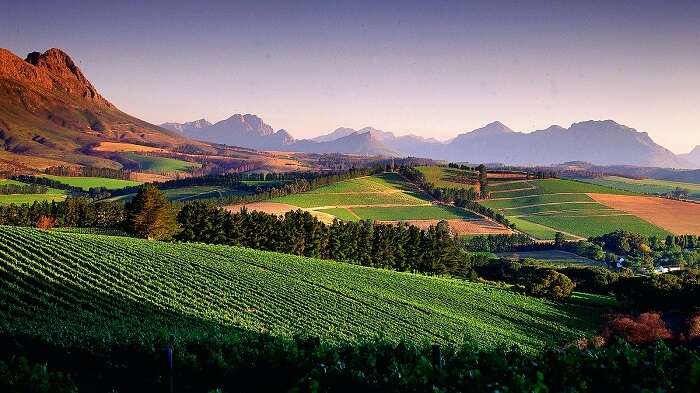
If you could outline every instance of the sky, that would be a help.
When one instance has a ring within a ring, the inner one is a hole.
[[[89,1],[0,1],[0,45],[23,57],[28,53],[57,47],[67,51],[103,96],[128,113],[156,124],[168,121],[184,122],[203,118],[216,122],[236,113],[255,113],[276,129],[285,128],[297,138],[317,136],[342,126],[356,128],[370,126],[391,132],[446,139],[497,120],[517,131],[530,131],[557,124],[567,127],[576,121],[610,119],[648,133],[658,143],[680,154],[700,144],[700,1],[361,1]]]

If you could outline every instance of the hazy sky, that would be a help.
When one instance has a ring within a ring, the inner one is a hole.
[[[297,137],[315,136],[341,126],[359,128],[367,125],[401,134],[411,133],[443,139],[498,119],[517,131],[528,131],[590,119],[612,119],[645,132],[675,152],[685,152],[700,142],[700,1],[483,1],[316,2],[156,1],[0,1],[0,45],[23,57],[30,51],[59,47],[68,52],[105,97],[127,112],[154,123],[194,120],[203,117],[215,122],[236,113],[255,113],[276,129],[285,128]]]

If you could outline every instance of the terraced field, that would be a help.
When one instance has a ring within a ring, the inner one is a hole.
[[[549,240],[553,239],[556,232],[561,232],[573,239],[590,237],[623,229],[643,234],[648,236],[653,235],[665,236],[668,231],[628,212],[597,202],[594,195],[633,195],[632,192],[612,189],[604,186],[563,179],[524,180],[499,182],[490,184],[491,199],[479,202],[484,205],[500,211],[516,224],[518,229],[538,239]]]
[[[484,284],[375,269],[349,264],[225,246],[165,243],[122,237],[41,231],[29,228],[0,227],[0,333],[41,335],[59,343],[153,342],[173,332],[181,343],[215,335],[221,339],[242,329],[282,336],[315,335],[330,341],[350,341],[380,335],[392,340],[404,338],[421,342],[468,343],[485,350],[503,346],[517,345],[527,351],[536,351],[549,345],[566,343],[596,331],[603,308],[585,305],[553,303]]]
[[[589,179],[580,179],[580,181],[626,191],[638,193],[655,194],[665,194],[673,191],[679,188],[684,189],[688,191],[688,199],[696,200],[700,201],[700,184],[671,181],[652,179],[636,179],[614,176],[606,176],[608,177]]]

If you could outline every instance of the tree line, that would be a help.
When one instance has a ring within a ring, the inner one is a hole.
[[[48,191],[48,187],[43,185],[35,184],[2,184],[0,187],[0,195],[23,194],[43,194]]]
[[[325,225],[307,212],[298,210],[279,216],[243,209],[235,214],[199,201],[183,206],[178,215],[179,232],[174,238],[183,241],[232,245],[304,256],[342,261],[378,268],[434,274],[466,275],[473,264],[484,263],[488,258],[482,255],[469,255],[461,251],[446,222],[441,222],[427,230],[422,230],[414,226],[385,224],[374,224],[370,221],[348,222],[336,220],[331,225]]]
[[[111,178],[116,179],[129,180],[131,175],[130,171],[121,169],[86,167],[77,167],[55,166],[44,169],[44,173],[49,175],[60,176],[69,176],[73,177],[78,176]]]

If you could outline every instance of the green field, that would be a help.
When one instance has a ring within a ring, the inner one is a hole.
[[[518,182],[518,189],[522,188],[531,187],[528,190],[510,191],[513,183],[503,182],[496,185],[488,185],[493,198],[507,198],[559,193],[593,193],[629,195],[634,193],[618,190],[603,186],[576,181],[563,179],[541,179],[539,180],[531,180],[524,182]]]
[[[79,187],[85,191],[87,191],[91,188],[96,188],[103,187],[110,190],[114,190],[143,184],[140,182],[128,180],[97,177],[77,177],[61,176],[44,175],[40,176],[50,179],[75,187]]]
[[[602,308],[544,301],[491,285],[369,268],[356,265],[225,246],[159,242],[120,237],[66,233],[15,227],[0,227],[0,273],[3,277],[0,295],[0,333],[39,335],[61,344],[152,342],[174,333],[181,343],[213,336],[224,339],[242,329],[279,336],[312,335],[331,341],[353,341],[382,335],[389,340],[409,339],[420,342],[467,343],[484,350],[517,345],[527,351],[536,351],[550,345],[563,344],[597,331]]]
[[[526,233],[535,238],[541,240],[554,240],[557,231],[553,229],[518,217],[511,216],[507,218],[511,222],[516,225],[517,229],[522,232]]]
[[[60,189],[48,188],[46,193],[42,194],[14,194],[0,195],[0,205],[18,204],[31,204],[34,202],[41,202],[45,201],[49,202],[56,201],[63,201],[66,197],[66,192]],[[9,179],[0,179],[0,185],[15,185],[19,186],[26,185],[26,183],[21,182]]]
[[[363,219],[387,221],[418,220],[436,220],[459,219],[478,219],[480,217],[468,211],[458,208],[446,206],[409,206],[405,207],[374,207],[352,208],[352,212]]]
[[[591,179],[579,179],[582,181],[598,185],[604,186],[636,193],[659,194],[664,194],[675,190],[678,188],[689,190],[688,199],[700,200],[700,184],[651,179],[636,179],[614,176],[607,176],[607,177]]]
[[[417,166],[416,169],[422,173],[427,181],[431,183],[436,187],[443,188],[471,188],[475,186],[467,182],[476,180],[478,173],[474,171],[470,171],[461,169],[437,166]]]
[[[391,204],[400,205],[412,205],[429,203],[426,200],[422,199],[420,194],[407,192],[403,193],[372,194],[368,193],[344,194],[330,194],[308,193],[294,194],[272,199],[272,201],[288,204],[304,208],[311,208],[328,206],[376,205]]]
[[[336,183],[307,192],[279,197],[272,200],[274,202],[284,203],[304,208],[338,207],[384,205],[424,205],[429,203],[429,197],[422,193],[411,189],[409,184],[398,175],[393,173],[382,174],[348,180]]]
[[[213,198],[218,198],[235,195],[245,195],[245,192],[232,188],[217,186],[191,186],[187,187],[184,187],[162,190],[168,199],[172,201],[179,202],[193,200]],[[129,201],[136,195],[134,193],[107,198],[108,201]]]
[[[200,168],[202,164],[191,162],[163,157],[143,155],[144,154],[128,153],[122,153],[123,156],[137,163],[139,170],[149,171],[158,173],[177,172],[187,171],[193,168]]]
[[[66,194],[59,194],[48,193],[44,194],[18,194],[0,195],[0,205],[5,204],[31,204],[36,201],[37,202],[41,202],[45,201],[49,202],[56,201],[61,201],[66,198]]]
[[[516,224],[517,229],[537,239],[552,240],[556,232],[563,231],[568,238],[596,236],[622,229],[646,235],[656,235],[665,236],[668,232],[640,218],[596,202],[585,193],[622,194],[631,194],[631,191],[618,190],[600,185],[561,179],[540,179],[507,183],[499,183],[490,187],[492,199],[480,201],[482,205],[495,209],[507,216],[510,221]]]
[[[586,237],[598,236],[618,230],[625,230],[648,236],[657,236],[664,237],[670,233],[658,227],[635,216],[630,215],[610,216],[587,216],[572,218],[572,217],[553,215],[531,215],[526,218],[527,220],[566,232]]]

